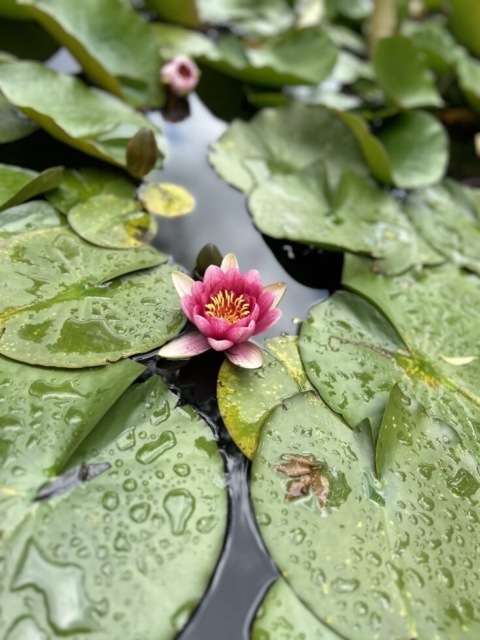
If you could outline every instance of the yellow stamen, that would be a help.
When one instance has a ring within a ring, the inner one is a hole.
[[[250,312],[250,306],[245,300],[243,294],[237,297],[233,291],[224,290],[219,292],[216,296],[211,296],[211,302],[205,305],[206,315],[211,317],[223,319],[233,324],[248,316]]]

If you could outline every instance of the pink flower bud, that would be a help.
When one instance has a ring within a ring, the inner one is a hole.
[[[200,77],[200,71],[194,61],[184,56],[177,56],[162,66],[160,73],[161,81],[165,84],[169,85],[173,93],[179,97],[184,96],[196,88]]]

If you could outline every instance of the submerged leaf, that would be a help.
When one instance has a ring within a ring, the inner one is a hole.
[[[185,215],[191,213],[195,207],[195,201],[192,195],[184,188],[178,185],[169,183],[146,183],[139,189],[139,197],[140,201],[147,211],[153,215],[164,217],[175,217]]]

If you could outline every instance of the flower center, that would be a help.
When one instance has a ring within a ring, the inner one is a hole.
[[[183,63],[179,65],[178,70],[179,74],[184,78],[189,78],[191,75],[191,71],[189,67],[185,64],[183,64]]]
[[[250,306],[245,300],[243,295],[238,296],[232,291],[220,291],[216,296],[211,296],[211,302],[205,305],[206,315],[211,317],[223,319],[233,324],[248,316],[250,312]]]

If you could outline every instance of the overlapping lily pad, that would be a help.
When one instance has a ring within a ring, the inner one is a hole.
[[[396,115],[388,119],[373,133],[368,124],[362,117],[351,113],[338,113],[357,138],[373,176],[380,182],[401,188],[410,189],[426,186],[437,182],[443,178],[447,168],[449,146],[447,134],[437,119],[427,112],[415,111]]]
[[[55,187],[59,184],[62,178],[63,171],[63,167],[56,167],[46,170],[41,173],[27,169],[15,166],[0,164],[0,211],[26,201]]]
[[[479,324],[476,316],[480,298],[480,288],[477,277],[466,275],[450,265],[426,269],[417,273],[415,269],[394,278],[372,274],[370,261],[348,255],[344,276],[345,285],[370,299],[387,318],[364,299],[350,293],[337,293],[327,301],[313,308],[301,331],[300,350],[308,376],[325,401],[353,427],[368,418],[377,433],[390,388],[398,382],[404,392],[422,402],[431,415],[443,419],[454,426],[470,450],[480,453],[478,426],[480,422],[480,405],[477,381],[480,375]],[[472,310],[466,315],[464,309]]]
[[[310,640],[340,640],[341,637],[318,620],[298,598],[284,579],[278,579],[268,590],[257,612],[251,631],[251,640],[267,640],[271,638],[277,640],[292,640],[296,638],[304,638]]]
[[[111,406],[144,369],[143,365],[127,360],[105,367],[79,370],[53,369],[32,366],[0,356],[0,405],[2,409],[0,436],[0,531],[2,539],[17,527],[25,516],[25,512],[43,485],[50,482],[59,473],[70,456]]]
[[[408,38],[401,36],[395,36],[388,38],[383,38],[376,45],[374,55],[374,66],[377,79],[389,99],[397,106],[404,109],[412,109],[420,107],[442,107],[443,101],[435,87],[433,77],[413,43]]]
[[[461,267],[465,267],[480,274],[480,222],[475,202],[470,197],[469,191],[452,180],[446,180],[441,184],[427,189],[414,191],[409,194],[406,209],[412,221],[426,239],[436,250]]]
[[[83,0],[79,3],[68,0],[19,0],[33,18],[37,19],[62,45],[66,47],[76,56],[85,72],[94,83],[115,94],[126,99],[135,106],[146,105],[159,106],[163,100],[159,79],[159,61],[154,38],[144,21],[130,5],[120,0]]]
[[[333,188],[337,186],[345,165],[361,175],[365,175],[368,171],[355,138],[343,122],[324,107],[294,103],[277,109],[265,109],[258,114],[248,123],[234,121],[227,131],[212,145],[209,160],[219,175],[231,185],[247,193],[255,186],[275,174],[286,175],[295,173],[320,160],[328,160],[327,174]]]
[[[125,168],[126,164],[126,148],[131,138],[143,127],[153,130],[161,156],[166,150],[166,142],[160,131],[142,115],[136,112],[120,100],[99,90],[87,87],[79,79],[60,74],[40,64],[32,62],[8,62],[0,65],[0,89],[8,101],[19,109],[55,137],[68,144],[84,152]]]
[[[78,170],[66,169],[63,174],[62,180],[57,188],[45,194],[47,199],[60,211],[67,214],[72,207],[94,196],[108,194],[123,198],[135,198],[136,188],[132,181],[119,172],[89,167],[85,167]]]
[[[186,215],[192,212],[195,207],[195,200],[191,194],[184,188],[178,185],[170,183],[147,183],[142,185],[139,191],[139,197],[140,201],[147,211],[153,215],[161,217],[174,217]]]
[[[207,587],[222,548],[226,524],[227,499],[224,482],[223,463],[209,427],[187,406],[175,409],[176,398],[156,377],[146,383],[132,387],[110,410],[70,460],[70,466],[83,461],[85,469],[102,469],[103,473],[67,493],[25,508],[23,524],[7,532],[2,542],[1,556],[4,561],[2,575],[3,604],[0,623],[11,637],[43,637],[58,638],[73,634],[79,638],[87,638],[93,633],[100,639],[141,636],[173,639],[187,622]]]
[[[34,132],[38,127],[35,123],[14,106],[7,102],[0,92],[0,144],[11,142],[24,138]]]
[[[129,249],[142,246],[155,235],[157,227],[155,222],[149,213],[145,212],[136,201],[118,197],[113,195],[99,195],[73,207],[68,214],[68,221],[73,230],[83,238],[91,243],[101,247],[117,249]]]
[[[0,322],[2,333],[0,340],[0,354],[28,363],[71,368],[100,365],[160,346],[179,333],[185,321],[171,278],[173,266],[150,268],[165,262],[167,257],[149,246],[127,251],[103,249],[86,242],[69,229],[61,228],[34,232],[13,238],[0,245],[0,275],[4,284],[0,306]],[[118,277],[140,269],[146,270],[120,278]]]
[[[219,407],[224,423],[234,441],[247,457],[252,458],[257,448],[260,431],[265,420],[272,409],[300,391],[311,389],[298,353],[297,339],[290,336],[282,336],[265,342],[267,350],[264,354],[264,362],[261,368],[255,370],[243,369],[232,364],[227,359],[223,363],[219,373],[217,390]]]
[[[35,200],[5,210],[1,213],[0,220],[0,239],[7,239],[13,236],[47,228],[57,227],[66,225],[66,221],[64,217],[45,201]]]
[[[275,409],[265,423],[252,470],[252,497],[263,540],[289,584],[314,614],[342,637],[369,640],[389,638],[465,637],[473,640],[479,633],[478,604],[470,594],[475,593],[476,577],[472,571],[475,562],[478,533],[475,500],[480,484],[477,459],[464,447],[455,431],[445,423],[429,418],[422,407],[395,388],[391,393],[380,431],[376,453],[368,430],[352,431],[313,394],[300,394]],[[311,487],[300,497],[286,500],[293,479],[285,471],[288,456],[308,457],[318,466],[329,487],[323,507]]]

